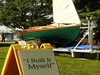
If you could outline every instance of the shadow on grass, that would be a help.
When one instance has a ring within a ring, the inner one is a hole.
[[[55,56],[64,57],[71,57],[71,53],[69,52],[54,52]]]
[[[0,47],[6,47],[12,45],[10,44],[0,44]]]
[[[0,42],[0,47],[5,47],[10,46],[10,45],[15,43],[15,41],[8,41],[4,42]]]

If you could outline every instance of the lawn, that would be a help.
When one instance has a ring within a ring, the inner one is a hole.
[[[79,58],[72,58],[70,53],[55,53],[55,55],[57,62],[59,70],[61,74],[62,75],[100,75],[100,61],[98,61],[94,59]],[[8,43],[0,43],[0,73],[1,73],[5,58],[6,58],[6,55],[9,47],[12,42]]]

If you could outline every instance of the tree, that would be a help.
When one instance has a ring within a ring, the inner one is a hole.
[[[86,17],[90,17],[92,14],[92,21],[97,23],[100,24],[100,0],[74,0],[75,2],[76,9],[78,10],[80,18],[81,18],[82,22],[86,22]]]
[[[50,24],[52,21],[53,20],[49,17],[47,16],[52,14],[52,7],[51,3],[52,4],[51,0],[6,0],[6,2],[0,9],[1,13],[0,11],[0,24],[3,25],[10,27],[16,28],[14,27],[23,28],[27,28],[33,26],[37,26]]]
[[[37,26],[50,24],[53,20],[51,16],[51,18],[47,16],[52,14],[52,0],[7,0],[5,1],[7,2],[3,3],[4,0],[0,0],[0,25],[4,25],[6,26],[16,28],[14,27],[23,28],[27,28],[33,26]],[[77,10],[79,14],[80,18],[83,21],[81,22],[86,22],[86,16],[89,17],[92,15],[93,19],[92,21],[97,23],[100,24],[100,8],[99,10],[100,4],[100,0],[73,0],[75,4]]]

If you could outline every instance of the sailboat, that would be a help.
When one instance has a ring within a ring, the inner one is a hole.
[[[38,39],[43,42],[56,43],[63,44],[67,44],[73,41],[77,38],[78,34],[79,34],[80,28],[79,28],[81,24],[80,21],[79,17],[74,5],[72,0],[53,0],[53,22],[54,20],[53,24],[47,25],[45,26],[31,27],[29,29],[25,29],[19,33],[19,37],[24,40],[33,39]]]

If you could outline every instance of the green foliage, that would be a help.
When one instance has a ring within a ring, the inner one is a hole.
[[[100,0],[74,0],[75,5],[77,10],[78,10],[80,16],[80,20],[81,18],[82,22],[86,22],[86,17],[90,17],[92,14],[92,21],[95,22],[99,25],[100,25]]]
[[[0,0],[0,7],[2,7],[4,3],[2,2],[5,0]]]
[[[100,9],[92,12],[86,12],[80,13],[80,17],[82,21],[82,22],[86,22],[86,17],[88,17],[92,16],[92,22],[97,22],[95,23],[100,24]]]
[[[51,15],[52,11],[51,2],[51,0],[48,1],[44,0],[6,0],[5,6],[4,4],[0,9],[1,13],[0,11],[0,24],[5,25],[9,27],[9,26],[14,28],[16,27],[20,28],[22,27],[27,28],[33,26],[41,25],[45,25],[51,23],[52,19],[47,19],[49,18],[45,16],[50,15]]]
[[[78,11],[79,10],[81,11],[79,12],[84,12],[88,11],[89,12],[94,11],[100,9],[100,0],[74,0],[75,5]]]

